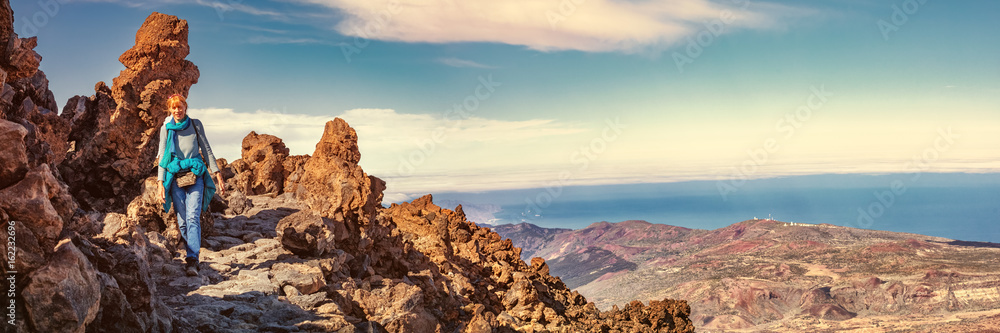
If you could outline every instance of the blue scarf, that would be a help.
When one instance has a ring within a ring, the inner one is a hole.
[[[167,131],[167,139],[165,143],[164,152],[158,165],[166,170],[163,183],[165,191],[163,208],[165,212],[169,211],[172,203],[172,196],[169,192],[177,173],[188,169],[198,177],[202,177],[205,188],[202,194],[202,211],[207,210],[212,197],[213,197],[216,189],[215,185],[211,177],[204,177],[207,167],[201,158],[191,158],[182,160],[177,157],[174,149],[177,145],[177,131],[186,130],[191,125],[191,118],[186,116],[183,121],[177,123],[175,119],[171,119],[170,122],[164,125]]]

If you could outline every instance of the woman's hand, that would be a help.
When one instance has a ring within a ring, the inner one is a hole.
[[[216,183],[216,189],[220,196],[224,196],[226,191],[225,188],[225,182],[223,176],[221,172],[216,172],[215,175],[217,180]]]
[[[159,183],[157,194],[157,198],[158,202],[162,204],[163,203],[165,202],[165,190],[162,184],[162,182]]]

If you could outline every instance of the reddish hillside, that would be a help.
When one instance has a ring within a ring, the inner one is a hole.
[[[944,325],[946,320],[933,316],[941,310],[960,313],[1000,313],[1000,274],[994,268],[1000,266],[999,244],[962,242],[921,235],[849,228],[826,224],[789,223],[770,220],[748,220],[714,230],[698,230],[632,221],[617,223],[599,222],[580,230],[566,231],[550,236],[551,240],[536,252],[551,262],[561,262],[551,271],[565,280],[581,283],[571,285],[605,309],[632,299],[671,297],[688,299],[692,306],[692,318],[700,329],[761,329],[781,331],[801,331],[822,320],[829,329],[864,328],[875,320],[880,325],[905,330],[917,327],[904,325],[898,316],[909,315],[926,319],[922,328]],[[581,258],[580,250],[593,253],[605,251],[616,256]],[[598,278],[592,279],[593,272],[575,267],[607,267]],[[504,233],[505,227],[499,226],[494,230],[518,243],[517,235]],[[621,266],[620,258],[635,263],[634,267]],[[607,260],[603,263],[594,263],[595,258]]]

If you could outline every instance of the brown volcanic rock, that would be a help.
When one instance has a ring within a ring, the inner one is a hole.
[[[148,231],[154,231],[159,232],[164,235],[176,239],[180,234],[173,234],[170,232],[179,233],[176,229],[176,214],[163,212],[163,205],[158,202],[157,195],[159,188],[163,187],[162,182],[157,181],[156,177],[151,177],[144,180],[141,195],[132,200],[127,207],[126,212],[129,220],[134,221],[144,229]]]
[[[283,247],[300,256],[321,256],[325,254],[335,251],[336,229],[335,223],[311,211],[302,211],[284,218],[277,224],[276,231]]]
[[[9,2],[9,0],[5,1],[0,1],[0,61],[4,66],[2,67],[3,71],[7,71],[11,70],[7,66],[9,59],[11,50],[10,47],[11,40],[14,36],[13,21],[13,12]]]
[[[288,157],[289,150],[284,144],[282,140],[272,135],[250,132],[242,141],[241,159],[233,164],[238,169],[235,179],[235,189],[251,195],[268,194],[281,194],[284,188],[285,174],[284,160]]]
[[[123,210],[132,198],[139,194],[139,188],[127,184],[139,184],[153,172],[158,146],[158,131],[167,114],[165,102],[169,96],[176,93],[186,95],[191,86],[197,82],[199,75],[198,68],[185,58],[189,52],[187,41],[188,29],[187,21],[168,15],[153,12],[145,21],[136,35],[136,45],[118,58],[126,67],[114,81],[113,87],[109,89],[101,82],[95,88],[96,94],[89,98],[75,97],[68,102],[64,110],[72,122],[70,137],[75,143],[75,151],[63,164],[64,177],[78,198],[84,198],[83,206],[88,209],[105,210],[109,209]]]
[[[375,210],[381,203],[385,182],[375,177],[367,175],[357,163],[361,160],[357,148],[357,134],[343,119],[338,118],[326,123],[323,135],[314,153],[303,166],[303,172],[295,187],[295,196],[323,216],[339,221],[349,221],[349,231],[354,232],[354,224],[366,225],[376,216]]]
[[[69,222],[73,216],[76,204],[65,185],[55,178],[47,165],[43,164],[29,171],[23,180],[14,185],[0,190],[0,209],[5,210],[11,219],[26,224],[37,239],[42,248],[47,251],[51,251],[56,244],[63,229],[64,224]]]
[[[286,295],[291,296],[301,294],[312,294],[326,288],[326,282],[322,270],[318,267],[305,264],[296,263],[292,264],[286,263],[276,263],[272,268],[273,275],[271,278],[272,282],[279,287],[279,289],[286,290]],[[294,288],[294,292],[286,288]]]
[[[28,168],[28,159],[24,142],[24,138],[28,132],[24,127],[16,123],[0,119],[0,142],[4,142],[0,147],[0,188],[4,188],[21,180],[27,172]]]
[[[655,332],[694,332],[694,326],[687,318],[690,314],[690,308],[685,301],[668,300],[661,301],[651,300],[648,306],[639,301],[633,301],[620,310],[615,309],[605,314],[624,327],[631,324],[631,330],[625,330],[636,332],[646,331]]]
[[[151,242],[146,232],[136,221],[118,213],[109,213],[103,218],[104,230],[91,241],[75,236],[73,241],[96,267],[101,277],[101,314],[96,322],[98,326],[92,328],[98,332],[112,332],[115,325],[140,325],[143,332],[171,332],[173,317],[171,312],[158,297],[157,287],[154,278],[162,268],[156,268],[169,260],[169,250]],[[115,309],[126,306],[129,311],[122,312]],[[148,233],[157,237],[163,238],[155,233]]]
[[[33,76],[37,71],[42,58],[38,53],[33,50],[37,43],[36,37],[26,38],[19,38],[12,30],[8,33],[3,33],[7,39],[3,45],[7,47],[2,52],[0,60],[1,66],[6,73],[6,78],[5,82],[10,82],[15,81]]]
[[[326,124],[323,135],[319,143],[317,143],[314,156],[324,159],[329,160],[336,158],[345,161],[350,164],[356,164],[360,162],[361,156],[357,143],[358,138],[355,130],[348,125],[343,119],[336,118]]]
[[[28,277],[29,281],[22,294],[30,320],[36,330],[42,332],[84,332],[86,325],[95,319],[99,309],[100,291],[100,283],[91,264],[77,248],[68,240],[63,240],[57,247],[45,266],[31,273]]]
[[[225,174],[228,183],[234,189],[248,195],[294,193],[298,190],[302,190],[299,184],[304,172],[305,163],[310,159],[310,155],[299,155],[289,156],[289,150],[280,138],[266,134],[258,134],[252,131],[243,139],[242,146],[241,158],[230,164],[221,159],[220,167]]]
[[[116,280],[106,273],[98,272],[97,275],[101,283],[101,288],[100,309],[94,321],[88,327],[91,331],[106,332],[146,332],[140,318],[132,309],[126,297],[122,292]]]
[[[40,148],[36,154],[35,160],[54,165],[59,165],[65,158],[69,146],[68,141],[70,130],[69,122],[57,115],[56,110],[50,110],[37,106],[29,99],[24,99],[22,106],[27,114],[27,118],[35,127],[35,132],[34,134]],[[39,71],[36,75],[44,78],[44,74]],[[47,90],[47,81],[45,84]]]
[[[196,65],[184,58],[189,54],[187,21],[179,19],[175,16],[154,12],[145,21],[137,32],[135,45],[119,57],[119,61],[127,68],[113,81],[112,95],[119,107],[112,119],[124,112],[142,119],[146,126],[157,129],[166,115],[166,101],[171,94],[187,95],[188,91],[193,84],[197,83],[200,73]]]
[[[309,155],[293,155],[285,158],[284,163],[284,175],[283,173],[284,184],[283,193],[294,193],[297,191],[299,182],[305,172],[304,168],[310,157]]]
[[[48,88],[49,83],[44,73],[38,69],[42,57],[33,50],[37,45],[37,38],[18,38],[11,28],[5,26],[6,33],[0,31],[7,42],[0,49],[0,77],[4,82],[0,102],[0,118],[19,124],[27,130],[24,140],[29,165],[33,167],[43,164],[57,165],[64,157],[67,145],[66,141],[69,131],[69,124],[56,114],[57,106],[53,93]]]

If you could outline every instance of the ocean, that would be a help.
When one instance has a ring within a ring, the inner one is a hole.
[[[479,205],[500,206],[499,212],[492,212],[492,221],[475,221],[496,224],[528,222],[540,226],[579,229],[595,222],[637,220],[700,229],[715,229],[749,219],[770,217],[781,222],[824,223],[859,228],[914,233],[968,241],[1000,242],[1000,174],[925,173],[921,174],[856,175],[816,175],[750,180],[738,186],[714,181],[696,181],[672,183],[582,186],[496,191],[473,193],[435,193],[435,201],[467,203],[467,212]]]

